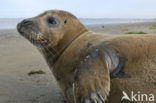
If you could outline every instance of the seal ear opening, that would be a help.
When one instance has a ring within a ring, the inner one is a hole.
[[[65,25],[67,22],[67,20],[65,20],[64,23]]]

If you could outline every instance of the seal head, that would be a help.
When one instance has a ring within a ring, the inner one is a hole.
[[[17,28],[20,34],[23,36],[36,46],[40,48],[43,48],[48,46],[53,47],[58,50],[65,46],[70,41],[80,32],[86,30],[87,30],[79,21],[75,16],[68,12],[63,11],[59,10],[49,10],[33,18],[26,19],[22,21],[22,22],[18,24]]]

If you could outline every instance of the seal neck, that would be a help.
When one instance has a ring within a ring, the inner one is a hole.
[[[56,51],[56,50],[55,46],[54,48],[52,47],[45,48],[43,53],[50,67],[51,65],[53,67],[60,57],[64,52],[72,43],[73,42],[80,36],[89,30],[85,29],[84,29],[81,31],[76,35],[71,39],[73,40],[71,40],[67,43],[66,44],[66,45],[61,48],[61,49]]]
[[[59,58],[63,53],[72,43],[73,42],[81,35],[88,31],[88,29],[87,31],[86,29],[82,31],[71,40],[58,54],[57,53],[54,59],[54,65],[56,63]]]

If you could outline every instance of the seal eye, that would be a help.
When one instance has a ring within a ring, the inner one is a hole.
[[[54,17],[48,17],[46,20],[49,27],[55,27],[59,26],[59,22],[60,23],[58,19]]]
[[[67,22],[67,20],[65,20],[64,23],[65,25]]]
[[[54,18],[49,18],[48,21],[48,23],[53,24],[57,24],[57,23]]]

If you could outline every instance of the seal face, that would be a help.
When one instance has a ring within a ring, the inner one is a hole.
[[[18,24],[17,28],[20,34],[30,41],[32,43],[38,47],[40,48],[47,47],[49,44],[51,47],[55,47],[58,43],[59,45],[60,40],[65,36],[66,36],[66,39],[72,38],[75,34],[69,32],[71,31],[70,28],[74,26],[79,23],[80,24],[81,24],[79,29],[78,27],[76,31],[76,28],[72,29],[72,30],[74,33],[79,31],[80,29],[80,32],[82,27],[84,30],[84,26],[80,23],[79,22],[76,17],[71,14],[67,12],[57,10],[51,11],[53,10],[49,10],[33,18],[26,19],[22,21],[22,22]],[[70,37],[68,36],[72,36]]]
[[[43,35],[42,35],[37,22],[36,20],[24,20],[20,23],[19,23],[17,27],[20,34],[30,41],[30,42],[38,47],[43,47],[47,45],[48,45],[49,40],[43,37]]]

